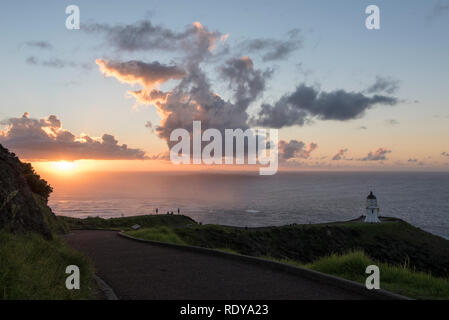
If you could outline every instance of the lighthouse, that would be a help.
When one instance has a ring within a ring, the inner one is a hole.
[[[367,196],[366,207],[366,216],[364,222],[373,223],[380,223],[380,221],[378,217],[379,209],[376,196],[374,195],[372,191],[371,191],[369,195]]]

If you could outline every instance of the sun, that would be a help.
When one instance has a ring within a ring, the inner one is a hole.
[[[74,170],[77,166],[77,164],[75,162],[63,161],[52,162],[53,167],[59,171],[69,172],[70,171]]]

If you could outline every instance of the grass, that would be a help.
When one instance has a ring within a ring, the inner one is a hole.
[[[93,269],[87,258],[69,247],[58,237],[50,241],[37,234],[31,233],[18,235],[0,230],[0,299],[18,299],[22,300],[35,299],[51,300],[72,299],[91,299],[95,297],[95,287],[92,279]],[[65,286],[66,275],[65,268],[69,265],[77,265],[80,269],[80,290],[68,290]]]
[[[449,299],[449,279],[445,278],[438,278],[426,273],[414,271],[410,269],[406,265],[400,266],[383,263],[379,263],[373,260],[362,251],[354,251],[347,254],[341,255],[334,254],[320,259],[310,264],[305,265],[305,267],[314,270],[351,280],[364,284],[367,276],[365,273],[366,267],[370,265],[378,265],[380,272],[380,287],[383,289],[417,299]]]
[[[177,244],[186,245],[186,242],[184,241],[174,232],[172,228],[166,227],[154,227],[152,228],[146,228],[141,230],[133,231],[128,231],[127,234],[131,235],[131,236],[148,240],[171,243]]]
[[[54,215],[51,210],[47,204],[47,201],[43,197],[36,194],[33,194],[35,200],[40,209],[45,223],[49,228],[53,235],[67,233],[69,229],[67,224],[64,220],[59,217]]]

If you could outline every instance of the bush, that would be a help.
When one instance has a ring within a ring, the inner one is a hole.
[[[32,191],[37,194],[41,196],[47,201],[53,189],[47,182],[46,180],[42,179],[41,178],[34,170],[30,163],[21,163],[22,167],[22,174],[25,176],[27,183]]]

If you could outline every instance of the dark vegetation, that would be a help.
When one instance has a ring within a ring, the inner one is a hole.
[[[143,228],[158,227],[164,226],[165,227],[182,227],[190,225],[194,225],[197,223],[192,219],[183,215],[145,215],[139,216],[113,218],[106,219],[98,217],[90,217],[83,219],[62,216],[58,217],[67,224],[70,229],[100,229],[123,230],[128,230],[132,226],[136,224]]]
[[[30,187],[31,191],[40,196],[47,201],[53,189],[47,182],[47,181],[42,179],[35,171],[33,167],[32,167],[30,163],[21,163],[22,167],[22,174],[24,175],[28,185]]]

